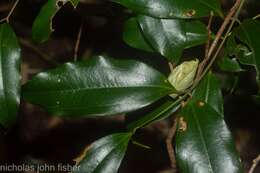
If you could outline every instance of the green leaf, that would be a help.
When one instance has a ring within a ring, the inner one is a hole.
[[[111,0],[118,3],[134,11],[134,12],[159,18],[195,18],[204,17],[209,15],[210,11],[213,11],[222,16],[221,8],[220,6],[220,2],[217,0],[184,0],[186,1],[180,0]]]
[[[131,18],[125,23],[123,35],[123,40],[130,46],[134,48],[140,49],[149,52],[154,52],[153,48],[148,44],[144,38],[143,34],[142,34],[136,18]]]
[[[73,173],[115,173],[117,172],[123,158],[127,149],[128,144],[132,134],[130,133],[116,133],[118,134],[113,134],[102,138],[98,140],[91,145],[84,158],[79,164],[79,170],[73,171]]]
[[[139,16],[140,27],[136,18],[132,18],[127,21],[125,25],[124,30],[123,39],[129,46],[149,52],[153,52],[155,50],[170,60],[176,62],[178,62],[183,50],[186,48],[188,48],[202,44],[207,40],[207,31],[206,26],[202,23],[198,21],[194,21],[190,22],[182,20],[167,20],[157,19],[146,16]],[[150,27],[155,27],[154,29]]]
[[[229,94],[232,94],[236,88],[239,80],[239,77],[235,75],[231,75],[226,73],[220,73],[222,74],[217,74],[216,77],[218,80],[220,84],[221,89],[227,92],[229,92]]]
[[[204,102],[211,106],[213,109],[221,115],[224,115],[223,104],[224,104],[222,95],[220,87],[219,82],[216,77],[212,72],[209,72],[203,79],[200,83],[196,88],[192,96],[193,99],[199,100]]]
[[[237,46],[236,51],[236,55],[238,59],[241,64],[246,65],[255,66],[255,62],[254,58],[253,54],[254,56],[253,52],[252,52],[245,46],[240,44],[238,45]]]
[[[111,115],[133,111],[146,106],[165,96],[174,91],[173,87],[168,82],[165,76],[147,65],[137,61],[131,60],[117,60],[102,56],[92,58],[86,62],[68,63],[48,72],[41,73],[36,76],[23,87],[24,98],[32,103],[40,105],[44,107],[50,112],[57,115],[68,115],[72,116],[81,115],[94,115],[98,116]]]
[[[244,52],[244,50],[241,50],[241,45],[236,42],[235,34],[233,32],[228,38],[226,43],[224,51],[223,56],[218,59],[217,64],[220,70],[227,72],[239,72],[244,71],[240,66],[238,59],[241,58],[242,52]]]
[[[0,64],[0,121],[1,125],[7,128],[14,124],[16,120],[19,105],[20,101],[20,62],[21,50],[14,32],[9,24],[1,24],[0,27]]]
[[[172,99],[168,99],[155,109],[153,110],[149,113],[145,115],[134,119],[127,123],[127,129],[131,131],[134,131],[138,129],[138,128],[142,128],[153,123],[153,122],[158,121],[164,119],[168,117],[178,110],[180,108],[180,104],[181,105],[179,100],[175,101]]]
[[[41,43],[47,41],[54,30],[52,27],[52,21],[56,14],[65,3],[69,1],[61,0],[48,0],[46,4],[41,8],[40,12],[36,18],[33,24],[32,29],[32,36],[33,40]],[[79,0],[69,0],[74,7],[76,7],[79,2]]]
[[[59,0],[48,0],[46,4],[41,8],[40,12],[35,20],[33,24],[32,31],[32,39],[38,42],[44,42],[48,40],[50,36],[53,31],[52,25],[52,21],[56,13],[59,11],[60,7],[58,4]]]
[[[154,49],[169,60],[175,63],[178,63],[184,49],[188,48],[202,44],[207,40],[208,36],[206,26],[202,23],[198,21],[188,21],[177,19],[158,19],[146,16],[139,16],[138,21],[141,27],[143,34],[146,39]]]
[[[232,72],[236,72],[243,71],[237,61],[239,60],[240,63],[246,65],[252,65],[254,64],[254,60],[252,56],[252,52],[248,49],[248,47],[240,43],[237,43],[235,33],[233,32],[228,38],[226,43],[224,55],[224,58],[233,58],[230,60],[225,60],[227,59],[221,60],[220,58],[219,64],[220,62],[219,66],[221,66],[222,70]],[[229,66],[229,70],[228,68]],[[223,64],[222,62],[223,61]]]
[[[235,40],[235,35],[236,34],[232,33],[231,34],[228,38],[226,42],[226,45],[225,50],[228,55],[231,56],[235,54],[236,54],[237,47],[236,38]]]
[[[240,66],[239,61],[238,63],[237,59],[233,58],[232,59],[226,56],[223,56],[225,57],[219,59],[218,64],[218,68],[219,66],[220,70],[228,72],[240,72],[244,71]]]
[[[260,76],[259,78],[260,72],[260,46],[259,48],[260,42],[259,38],[260,32],[260,22],[256,20],[255,20],[247,19],[249,20],[245,20],[239,27],[235,29],[235,33],[237,38],[244,43],[249,47],[251,52],[248,57],[250,57],[248,63],[248,64],[252,65],[256,68],[257,74],[257,82],[259,85],[260,87]]]
[[[238,154],[237,154],[233,140],[230,132],[224,121],[222,116],[217,113],[211,106],[206,103],[202,104],[197,102],[193,100],[183,109],[179,116],[176,138],[176,149],[177,163],[182,173],[242,173],[243,171]]]

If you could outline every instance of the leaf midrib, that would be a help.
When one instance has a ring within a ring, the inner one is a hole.
[[[122,87],[124,86],[116,87],[104,87],[88,88],[83,88],[69,89],[65,89],[57,90],[59,89],[53,90],[49,90],[43,91],[41,88],[41,93],[45,93],[62,92],[76,92],[90,90],[102,90],[113,89],[134,88],[148,88],[152,89],[155,88],[168,90],[173,91],[173,88],[168,87],[164,87],[157,85],[146,85],[144,86],[126,86]],[[37,93],[40,91],[36,90],[30,90],[30,91],[26,93]],[[34,89],[33,87],[32,89]]]
[[[123,145],[120,145],[126,143],[125,139],[129,137],[127,136],[126,136],[119,141],[121,142],[117,142],[119,143],[107,154],[97,166],[93,171],[92,173],[95,173],[96,172],[96,168],[97,170],[101,164],[111,155],[111,153],[117,149],[119,149],[123,148]],[[129,139],[127,142],[128,144]]]
[[[206,155],[206,159],[207,158],[210,169],[210,172],[214,173],[213,172],[215,171],[213,171],[211,159],[208,153],[208,150],[207,145],[205,141],[205,136],[204,138],[203,132],[201,128],[200,123],[197,116],[196,111],[195,111],[193,106],[191,107],[192,111],[192,114],[196,122],[198,131],[199,131],[199,135],[202,141],[202,144]]]
[[[111,152],[115,150],[115,148],[116,150],[119,145],[120,147],[120,144],[124,142],[127,137],[128,139],[128,135],[125,136],[120,139],[120,141],[118,141],[117,145],[112,148],[105,156],[101,161],[102,162],[99,162],[95,167],[94,166],[90,172],[93,173],[94,173],[94,172],[98,167],[105,159],[106,158],[111,154]],[[97,151],[101,148],[105,146],[110,144],[112,142],[110,141],[108,142],[107,142],[101,145],[94,148],[94,151]],[[83,163],[81,162],[84,162],[85,159],[83,159],[79,164],[79,165]],[[86,156],[87,158],[88,154],[87,152],[85,158]],[[90,149],[91,151],[91,148]]]

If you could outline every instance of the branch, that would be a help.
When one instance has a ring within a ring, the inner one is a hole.
[[[210,46],[211,34],[211,27],[214,14],[215,13],[211,11],[207,27],[208,35],[208,37],[205,49],[205,59],[209,58],[208,57],[209,50]]]
[[[208,65],[205,68],[200,70],[203,71],[201,75],[200,73],[197,78],[195,80],[193,86],[189,89],[188,93],[189,92],[194,89],[206,74],[211,67],[215,61],[228,36],[236,20],[233,19],[236,18],[237,18],[240,13],[240,12],[245,1],[246,0],[236,0],[236,2],[232,8],[230,10],[228,14],[225,18],[223,23],[220,28],[215,38],[210,47],[208,54],[208,58],[203,60],[204,61],[210,61]],[[224,38],[218,47],[217,47],[218,43],[227,27],[229,28],[225,34]],[[218,48],[213,57],[211,57],[213,53],[216,48],[217,48]],[[229,22],[232,21],[231,23]],[[202,64],[204,63],[203,61]],[[233,17],[234,16],[236,17]]]
[[[174,66],[170,61],[168,64],[171,72],[174,70]]]
[[[166,142],[167,150],[171,164],[171,166],[175,171],[176,169],[176,162],[174,149],[172,143],[174,137],[176,133],[177,125],[177,118],[175,118],[173,125],[170,129],[168,135],[166,139]]]
[[[236,0],[236,2],[232,8],[231,8],[222,25],[217,33],[215,38],[211,45],[211,46],[208,53],[208,57],[210,57],[217,46],[218,43],[221,38],[221,37],[223,34],[223,33],[228,25],[230,21],[236,12],[239,7],[240,7],[241,1],[242,0]]]
[[[4,21],[7,21],[5,22],[9,23],[9,20],[14,11],[16,7],[19,2],[19,0],[16,0],[16,1],[12,7],[10,11],[6,17],[0,20],[0,23]]]
[[[204,59],[199,65],[196,77],[196,79],[200,76],[209,58],[208,54],[210,46],[211,36],[211,28],[212,22],[214,15],[214,14],[211,10],[210,15],[207,27],[208,37],[205,48],[205,55]]]
[[[258,155],[257,158],[256,157],[253,161],[253,163],[248,173],[253,173],[255,169],[260,161],[260,155]]]
[[[74,50],[74,61],[77,61],[79,48],[81,38],[82,34],[83,27],[83,23],[82,23],[79,29],[76,42]]]

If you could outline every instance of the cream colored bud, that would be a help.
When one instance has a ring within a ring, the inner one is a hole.
[[[184,62],[173,69],[168,78],[169,81],[178,92],[182,92],[184,91],[192,85],[198,67],[199,61],[198,59],[194,59],[196,60],[186,61]],[[176,94],[173,94],[172,97],[176,97]]]

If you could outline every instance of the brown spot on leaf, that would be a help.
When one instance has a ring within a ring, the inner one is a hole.
[[[206,104],[202,101],[198,101],[197,105],[199,106],[197,107],[202,107]]]
[[[192,10],[188,10],[185,14],[185,16],[190,17],[194,16],[196,13],[196,12],[193,8]]]
[[[187,129],[187,123],[182,116],[181,118],[180,116],[179,122],[179,126],[178,130],[182,132],[185,132]]]

